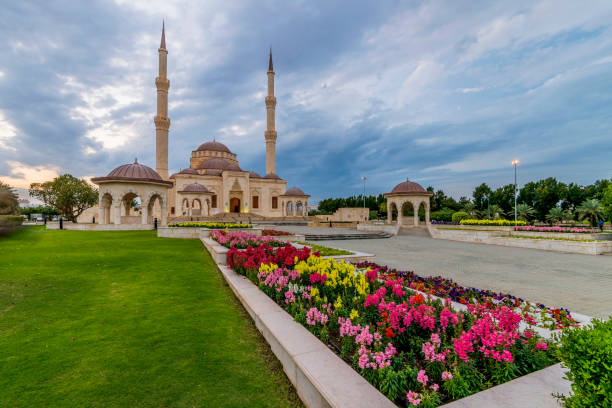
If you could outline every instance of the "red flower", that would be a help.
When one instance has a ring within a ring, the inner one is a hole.
[[[391,338],[395,337],[395,334],[391,328],[387,328],[385,334],[387,338]]]

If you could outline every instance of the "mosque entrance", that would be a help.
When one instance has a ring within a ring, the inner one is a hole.
[[[230,199],[230,212],[239,213],[240,211],[240,199],[235,197]]]

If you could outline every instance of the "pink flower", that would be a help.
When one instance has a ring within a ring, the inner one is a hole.
[[[445,380],[449,380],[453,378],[453,376],[450,372],[444,371],[442,373],[442,379]]]
[[[420,398],[416,398],[420,396],[418,393],[412,391],[408,391],[406,397],[410,403],[414,406],[416,406],[420,404],[421,400]]]
[[[291,291],[286,291],[284,297],[285,295],[285,303],[287,303],[287,304],[295,302],[295,296],[293,292]]]
[[[539,350],[547,350],[548,348],[546,343],[537,343],[536,348]]]
[[[437,392],[439,388],[439,385],[437,384],[433,384],[430,388],[435,392]]]
[[[420,370],[417,376],[417,381],[423,384],[423,385],[427,385],[428,379],[428,377],[425,370]]]

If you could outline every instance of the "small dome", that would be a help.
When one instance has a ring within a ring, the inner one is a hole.
[[[154,180],[163,181],[160,175],[154,170],[146,165],[140,164],[135,159],[135,162],[130,164],[126,164],[118,167],[111,171],[106,177],[109,178],[127,179],[142,180]]]
[[[220,158],[213,158],[205,161],[200,164],[199,169],[215,169],[222,170],[243,171],[236,165],[228,162]]]
[[[249,177],[252,178],[262,178],[259,174],[253,171],[250,171],[249,173]]]
[[[306,196],[306,194],[300,189],[296,187],[292,187],[283,194],[285,196]]]
[[[274,173],[270,173],[268,174],[267,174],[262,178],[267,179],[280,179],[280,177]]]
[[[204,174],[206,175],[215,176],[221,176],[223,170],[215,169],[207,169]]]
[[[429,192],[424,189],[420,184],[407,180],[395,186],[392,191],[387,194],[403,194],[401,193],[410,194],[428,194]]]
[[[221,152],[232,153],[229,148],[225,145],[219,142],[215,141],[210,141],[202,144],[195,150],[198,151],[217,151]]]
[[[177,173],[175,173],[170,176],[170,178],[176,178],[174,177],[178,174],[197,175],[198,174],[196,170],[191,168],[186,168]]]
[[[183,188],[184,189],[180,192],[189,193],[208,193],[209,191],[206,187],[202,185],[197,183],[192,183],[194,184],[190,184]]]

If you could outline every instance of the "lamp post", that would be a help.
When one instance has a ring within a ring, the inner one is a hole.
[[[365,185],[367,177],[366,176],[362,176],[361,178],[363,181],[363,206],[365,209]]]
[[[517,167],[519,163],[520,163],[518,159],[514,159],[511,164],[514,166],[515,180],[514,202],[515,224],[515,228],[517,224]]]
[[[487,199],[488,205],[487,209],[488,219],[491,219],[490,214],[490,194],[487,194]]]

